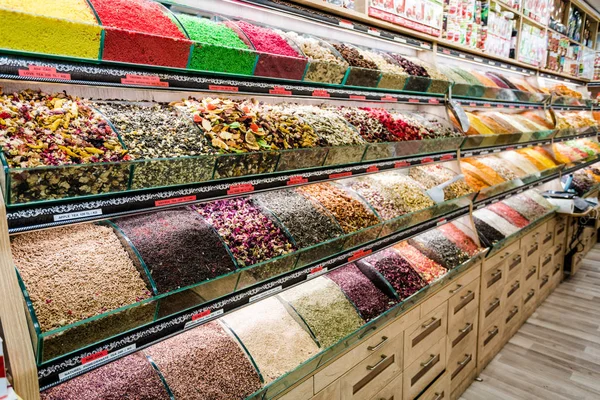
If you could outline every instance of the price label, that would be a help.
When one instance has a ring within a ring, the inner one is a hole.
[[[236,184],[230,185],[230,187],[228,191],[227,192],[228,195],[235,194],[239,194],[243,193],[252,192],[254,191],[254,187],[253,185],[249,183],[244,183],[246,184]]]
[[[308,183],[308,178],[305,178],[301,176],[293,176],[287,181],[286,185],[296,185],[301,184]]]
[[[81,364],[87,364],[94,361],[104,357],[108,355],[108,350],[104,350],[82,358],[81,360]]]
[[[353,23],[347,20],[340,20],[339,22],[339,26],[350,29],[354,29],[354,27]]]
[[[278,292],[282,290],[282,286],[281,285],[265,291],[249,298],[249,302],[252,302],[269,296]]]
[[[484,155],[489,154],[489,151],[487,150],[483,150],[485,151],[482,151],[481,150],[480,155]]]
[[[98,352],[93,354],[82,358],[82,365],[76,367],[66,371],[59,374],[59,381],[63,381],[70,378],[74,377],[103,363],[110,360],[115,359],[125,354],[132,352],[136,349],[136,344],[131,345],[123,348],[110,353],[103,351],[100,352],[101,354],[97,356]],[[83,360],[91,357],[91,359],[84,364]]]
[[[473,153],[471,152],[465,152],[464,155],[465,157],[469,157],[473,156]]]
[[[440,157],[440,161],[441,160],[445,161],[454,159],[454,155],[450,154],[445,154]]]
[[[18,69],[18,76],[41,78],[66,80],[71,80],[71,75],[66,73],[61,73],[57,72],[55,68],[41,66],[29,65],[27,69]]]
[[[380,36],[380,32],[376,29],[372,28],[368,28],[368,33],[372,35],[379,36]]]
[[[156,207],[161,206],[172,205],[187,202],[194,201],[198,198],[197,197],[196,195],[189,195],[191,196],[186,196],[168,199],[155,201],[155,205]]]
[[[348,262],[350,262],[359,259],[372,253],[372,251],[371,249],[367,250],[362,249],[355,252],[348,258]]]
[[[121,78],[121,84],[137,85],[146,86],[163,87],[167,87],[169,86],[168,82],[162,82],[157,75],[141,75],[127,74],[125,78]]]
[[[307,278],[307,279],[311,279],[321,275],[327,272],[329,268],[321,266],[317,266],[317,267],[312,268],[310,272],[308,273]]]
[[[497,108],[504,108],[504,105],[500,104],[499,105],[498,103]]]
[[[239,88],[236,86],[213,85],[209,85],[209,90],[218,91],[237,92],[239,91]]]
[[[349,98],[355,100],[366,100],[366,96],[362,95],[349,95]]]
[[[514,105],[510,105],[509,108],[513,109],[516,108]]]
[[[474,59],[473,57],[474,61],[479,62],[483,62],[483,59],[478,57],[474,57]]]
[[[394,168],[401,168],[405,167],[410,166],[410,163],[407,161],[399,161],[394,163]]]
[[[395,35],[394,40],[402,43],[407,43],[407,40],[401,37],[396,36]]]
[[[278,95],[291,96],[292,94],[293,93],[289,90],[287,90],[283,87],[277,86],[272,89],[269,90],[269,93],[274,95]]]
[[[429,99],[428,102],[430,104],[440,104],[440,101],[437,99]]]
[[[450,50],[444,49],[442,51],[443,54],[449,55],[451,54]]]
[[[434,161],[435,160],[431,157],[425,157],[421,159],[420,163],[423,164],[430,163]]]
[[[62,214],[58,214],[53,216],[53,220],[56,222],[70,220],[85,218],[89,217],[102,215],[102,209],[94,209],[90,210],[68,213]]]
[[[315,97],[324,97],[329,98],[330,96],[330,95],[327,90],[321,89],[317,89],[312,92],[312,96]]]
[[[431,45],[430,45],[426,43],[422,43],[421,42],[420,47],[426,49],[431,49]]]
[[[213,312],[210,310],[205,310],[196,314],[192,315],[191,321],[189,321],[184,325],[184,329],[186,329],[202,324],[202,323],[215,318],[223,314],[224,312],[222,308]]]
[[[376,166],[371,166],[366,169],[366,172],[371,173],[380,171],[378,170],[380,169]]]
[[[395,97],[391,97],[393,96],[386,95],[386,96],[381,97],[381,101],[392,102],[396,102],[399,100]],[[419,102],[418,99],[410,99],[407,101],[412,102]]]
[[[329,179],[338,179],[350,176],[352,176],[352,172],[350,171],[345,172],[332,174],[329,175]]]
[[[466,58],[465,54],[459,54],[459,58]]]
[[[484,107],[491,107],[491,104],[490,103],[486,103],[485,102]]]
[[[440,218],[436,224],[436,226],[439,226],[445,224],[447,222],[446,218],[441,218],[441,220]]]

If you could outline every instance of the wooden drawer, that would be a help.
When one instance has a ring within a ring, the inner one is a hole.
[[[535,287],[533,287],[523,292],[523,312],[522,321],[524,321],[535,311],[537,304],[537,295],[538,289]]]
[[[447,303],[443,303],[436,309],[411,326],[405,331],[404,340],[404,365],[405,367],[413,363],[417,359],[421,357],[431,346],[446,336],[448,316],[447,315]]]
[[[418,397],[418,400],[449,400],[451,391],[450,388],[451,385],[449,372],[448,371],[436,379],[436,381],[432,383],[430,387]]]
[[[420,310],[418,306],[404,314],[398,319],[389,324],[366,339],[362,343],[351,350],[314,375],[314,380],[315,392],[319,392],[360,362],[377,351],[383,346],[397,337],[403,338],[403,333],[406,328],[419,320]]]
[[[484,301],[480,304],[479,323],[480,330],[488,328],[491,325],[500,323],[504,301],[501,294],[497,297],[490,297],[488,300]]]
[[[519,250],[520,246],[520,241],[516,241],[502,249],[496,254],[483,262],[483,269],[486,270],[497,265],[499,263],[506,260],[511,254]]]
[[[483,369],[500,348],[504,331],[504,324],[497,323],[497,325],[493,325],[485,329],[480,329],[478,343],[478,368],[479,370]]]
[[[550,289],[550,273],[545,273],[544,275],[539,278],[538,285],[538,304],[542,304],[540,303],[546,298],[549,293]]]
[[[504,286],[506,282],[506,262],[501,262],[492,267],[487,269],[483,271],[481,281],[481,300],[484,301],[492,297],[498,297],[501,293]]]
[[[525,263],[525,259],[523,255],[525,249],[520,249],[514,253],[507,259],[506,264],[507,276],[507,280],[510,281],[517,277],[521,274],[522,267]]]
[[[349,371],[340,378],[341,400],[347,400],[370,399],[402,372],[402,336],[399,335],[390,341],[382,345],[380,348]]]
[[[540,258],[540,265],[539,272],[540,276],[542,276],[547,273],[552,271],[553,263],[553,254],[552,250],[543,254]]]
[[[469,375],[472,370],[476,368],[476,361],[477,339],[474,335],[472,338],[457,347],[459,347],[455,353],[449,359],[447,368],[450,374],[451,380],[451,392]]]
[[[550,248],[554,245],[554,229],[550,230],[547,230],[543,232],[540,239],[542,251],[546,250]]]
[[[391,381],[385,388],[380,391],[374,396],[370,400],[402,400],[402,394],[403,376],[404,375],[400,374]]]
[[[527,263],[531,263],[531,260],[534,260],[538,258],[541,250],[541,248],[538,241],[536,240],[537,241],[532,241],[526,244],[523,249],[526,262]]]
[[[341,395],[340,392],[340,380],[336,380],[336,381],[319,392],[310,400],[340,400]]]
[[[558,243],[560,244],[556,244],[553,249],[553,255],[556,257],[564,257],[564,250],[565,244],[563,243]]]
[[[457,352],[461,352],[462,346],[471,341],[476,343],[478,328],[478,317],[477,313],[473,313],[465,322],[454,327],[449,326],[449,330],[447,338],[447,346],[446,346],[449,358],[453,357]]]
[[[523,299],[519,299],[519,301],[510,305],[510,306],[505,308],[504,313],[503,321],[505,324],[505,334],[509,335],[506,339],[507,341],[510,337],[514,328],[518,327],[521,321],[521,314],[522,310],[521,301]]]
[[[421,317],[424,317],[450,298],[455,295],[460,295],[468,284],[479,277],[480,273],[480,263],[472,267],[465,273],[461,275],[453,282],[448,283],[446,287],[425,301],[421,305]]]
[[[313,381],[312,377],[305,381],[291,390],[284,394],[283,396],[277,397],[277,400],[310,400],[313,396]]]
[[[523,285],[520,277],[512,281],[507,282],[504,288],[503,292],[504,304],[514,303],[515,299],[520,299],[522,291]]]
[[[554,263],[554,269],[552,270],[551,281],[551,290],[555,289],[560,283],[562,281],[563,273],[563,268],[562,263]]]
[[[537,281],[539,268],[539,259],[534,263],[528,263],[525,267],[522,272],[522,280],[524,283],[524,287],[528,287],[533,284],[535,287]]]
[[[461,325],[467,317],[477,312],[479,305],[479,295],[480,283],[479,279],[476,279],[462,288],[462,290],[451,297],[448,302],[448,328],[452,327],[455,325]]]
[[[445,338],[442,339],[426,350],[428,351],[424,353],[406,368],[403,374],[404,378],[403,389],[403,400],[411,400],[417,397],[446,367],[446,353]]]
[[[554,231],[557,221],[556,217],[549,219],[546,223],[546,230],[549,231]]]

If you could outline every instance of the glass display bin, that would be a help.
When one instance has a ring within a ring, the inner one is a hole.
[[[597,134],[599,126],[591,111],[585,110],[570,111],[552,110],[552,116],[556,124],[557,132],[555,138],[564,138],[576,136],[584,134]]]
[[[372,88],[377,86],[381,77],[381,72],[373,61],[367,59],[362,55],[357,47],[348,43],[343,43],[329,39],[327,39],[327,42],[332,45],[349,65],[349,67],[343,80],[342,84],[347,86],[368,87]]]

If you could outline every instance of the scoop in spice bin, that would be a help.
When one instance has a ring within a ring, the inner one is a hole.
[[[458,174],[450,180],[432,188],[426,191],[426,194],[434,201],[439,204],[445,201],[444,193],[444,189],[448,186],[461,179],[465,179],[463,174]]]

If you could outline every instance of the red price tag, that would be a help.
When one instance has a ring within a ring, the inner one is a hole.
[[[504,150],[509,151],[516,149],[513,147],[508,147]]]
[[[342,172],[342,173],[331,174],[329,175],[329,179],[337,179],[345,177],[352,176],[352,172],[350,171],[346,172]]]
[[[399,161],[394,164],[394,168],[400,168],[405,167],[410,165],[411,164],[407,161]]]
[[[366,96],[360,95],[349,95],[349,98],[355,100],[366,100]]]
[[[286,185],[294,185],[306,183],[308,182],[308,179],[301,176],[293,176],[287,181]]]
[[[239,88],[235,86],[231,86],[213,85],[209,85],[209,90],[218,91],[237,92],[238,92]]]
[[[433,104],[438,104],[441,102],[437,99],[430,99],[429,98],[428,103]]]
[[[504,105],[500,104],[498,104],[497,107],[500,108],[504,108]]]
[[[211,314],[211,310],[206,310],[199,313],[193,315],[191,319],[194,321],[207,316]]]
[[[526,107],[522,105],[518,107],[520,108],[518,109],[525,109]]]
[[[376,166],[371,166],[366,169],[366,172],[370,173],[374,172],[378,172],[379,170],[380,169]]]
[[[230,185],[230,189],[226,193],[230,195],[233,194],[238,194],[250,192],[254,191],[254,187],[252,184],[246,183],[248,184],[236,184]]]
[[[124,84],[137,85],[148,86],[165,87],[169,86],[168,82],[162,82],[158,76],[154,75],[133,75],[127,74],[125,78],[121,78],[121,83]]]
[[[62,73],[58,73],[55,68],[39,66],[29,65],[28,70],[22,69],[18,70],[18,76],[41,78],[55,79],[66,80],[71,80],[70,74]]]
[[[425,157],[421,159],[421,164],[430,163],[434,161],[435,160],[431,157]]]
[[[372,253],[372,250],[365,250],[361,249],[353,253],[353,255],[348,258],[348,262],[350,262],[356,260]]]
[[[271,94],[278,95],[283,95],[288,96],[292,95],[292,92],[288,90],[287,90],[283,87],[277,86],[272,89],[269,90],[270,95]]]
[[[108,355],[108,351],[107,350],[103,350],[83,358],[81,360],[82,365],[96,360],[106,356]]]
[[[189,195],[191,196],[186,196],[175,198],[168,199],[164,200],[159,200],[155,201],[155,206],[161,206],[177,204],[187,202],[194,201],[197,199],[196,195]]]
[[[529,110],[530,108],[532,110],[536,108],[533,106],[529,106]]]
[[[485,102],[484,107],[491,107],[491,104],[490,103],[486,103]]]
[[[418,103],[420,102],[419,99],[410,98],[409,100],[408,98],[408,102],[411,103]],[[396,101],[397,101],[397,99],[393,100]],[[384,98],[381,99],[384,100]]]
[[[339,22],[339,24],[340,26],[348,28],[353,29],[354,27],[353,23],[350,21],[341,19]]]
[[[514,105],[510,105],[509,108],[513,109],[516,107]]]
[[[471,102],[469,105],[469,106],[474,107],[478,106],[477,105],[476,103]]]
[[[440,160],[449,160],[454,159],[454,155],[450,154],[445,154],[447,155],[442,155],[440,158]]]
[[[330,96],[330,95],[327,90],[320,89],[312,91],[312,96],[315,97],[325,97],[329,98]]]
[[[450,50],[444,49],[442,51],[443,54],[447,54],[447,55],[451,54]]]

